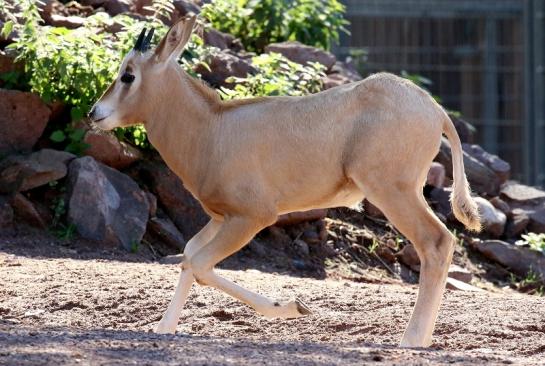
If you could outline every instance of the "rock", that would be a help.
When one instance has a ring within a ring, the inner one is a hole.
[[[317,62],[325,66],[327,70],[331,69],[337,60],[334,55],[326,51],[310,46],[308,46],[296,41],[288,41],[286,42],[268,44],[265,48],[265,52],[269,53],[273,52],[281,54],[292,61],[300,64],[305,65],[309,62]]]
[[[112,17],[117,15],[131,11],[130,0],[108,0],[102,5],[107,13]]]
[[[181,251],[185,248],[186,242],[183,236],[179,231],[171,220],[165,217],[161,218],[157,217],[153,217],[148,221],[148,225],[147,229],[151,236],[158,239],[164,243]]]
[[[100,131],[91,130],[86,132],[83,142],[90,146],[84,151],[85,155],[91,156],[96,160],[111,167],[118,169],[118,170],[123,169],[142,159],[142,153],[136,148],[130,145],[120,141],[111,133]]]
[[[476,131],[475,127],[470,123],[463,119],[457,116],[452,113],[449,113],[449,116],[453,123],[457,131],[459,136],[462,143],[469,143],[473,142],[473,136]]]
[[[511,216],[511,209],[507,203],[497,196],[490,199],[489,200],[489,201],[494,207],[502,212],[507,216]]]
[[[54,14],[52,14],[48,24],[54,27],[64,27],[70,29],[74,29],[83,26],[85,22],[85,18],[74,16],[65,17],[65,16]]]
[[[146,198],[148,202],[149,206],[149,217],[155,217],[157,213],[157,200],[156,196],[151,193],[152,192],[145,191]]]
[[[250,241],[250,243],[248,245],[248,249],[249,249],[258,256],[263,257],[267,255],[267,251],[265,246],[258,241],[254,239]]]
[[[452,187],[446,188],[432,188],[429,195],[430,199],[430,205],[438,215],[439,214],[447,220],[455,219],[453,215],[450,200],[450,196],[452,192]]]
[[[314,209],[308,211],[300,212],[296,212],[285,214],[279,216],[277,221],[276,221],[275,225],[280,226],[288,226],[310,221],[321,220],[325,218],[327,214],[327,209]]]
[[[473,292],[483,292],[485,291],[477,287],[471,285],[462,281],[456,280],[458,279],[448,277],[446,281],[446,288],[452,290],[468,291]]]
[[[434,187],[441,188],[444,186],[445,176],[446,175],[445,168],[443,165],[437,162],[432,162],[432,163],[428,172],[426,184]]]
[[[240,40],[229,34],[221,32],[213,28],[209,28],[204,31],[203,35],[203,39],[204,43],[210,46],[216,47],[220,49],[220,50],[229,49],[236,52],[243,50],[242,44]]]
[[[498,237],[502,235],[504,231],[507,218],[505,214],[498,210],[487,200],[481,197],[474,197],[474,201],[477,203],[481,220],[482,225],[485,231],[489,233],[495,237]]]
[[[22,72],[24,69],[24,65],[15,61],[16,55],[12,54],[9,54],[4,51],[0,50],[0,74],[15,72]],[[2,85],[3,81],[0,80],[0,88]]]
[[[185,16],[191,13],[195,14],[199,14],[201,10],[200,6],[191,1],[185,0],[174,0],[173,3],[175,9],[179,14],[180,17]]]
[[[67,166],[68,162],[75,158],[75,155],[67,152],[48,149],[43,149],[28,155],[12,155],[1,161],[0,162],[0,191],[7,193],[19,191],[26,191],[49,183],[65,177],[67,173]]]
[[[295,250],[299,255],[303,256],[307,256],[311,253],[310,252],[308,244],[304,241],[300,239],[296,239],[294,242]]]
[[[349,62],[336,61],[335,63],[329,71],[329,75],[335,75],[333,74],[341,75],[352,82],[358,81],[363,79],[353,64]]]
[[[23,221],[32,226],[43,229],[47,227],[46,221],[42,217],[31,201],[26,197],[20,193],[17,193],[11,201],[11,205],[13,208],[16,216],[20,217]]]
[[[10,90],[0,89],[0,124],[0,155],[4,155],[15,152],[24,151],[29,151],[34,145],[42,134],[49,119],[51,111],[42,101],[38,95],[32,93]]]
[[[545,282],[545,257],[543,254],[525,247],[521,247],[497,240],[490,240],[482,241],[476,240],[471,243],[475,249],[482,253],[486,257],[506,267],[516,274],[522,277],[526,277],[528,273],[532,272],[539,276]]]
[[[202,64],[198,64],[194,71],[202,75],[203,79],[213,86],[222,86],[227,87],[232,86],[232,83],[227,82],[226,79],[230,77],[236,77],[243,78],[256,72],[255,68],[252,67],[250,61],[238,57],[225,50],[221,50],[223,51],[210,55],[206,61],[208,65],[208,68]]]
[[[335,74],[330,74],[326,75],[322,78],[323,86],[323,90],[331,89],[332,88],[352,82],[350,79],[343,75],[334,73]]]
[[[40,10],[40,14],[46,25],[57,27],[65,27],[70,29],[74,29],[82,26],[85,22],[85,18],[93,13],[94,9],[90,6],[85,6],[75,2],[71,2],[66,5],[56,0],[48,0]]]
[[[0,228],[4,229],[13,226],[14,220],[14,213],[12,208],[10,204],[9,203],[9,197],[0,195]]]
[[[528,214],[524,210],[520,209],[513,209],[510,214],[510,218],[508,222],[505,230],[505,234],[507,238],[517,237],[525,231],[530,221]]]
[[[377,248],[375,253],[384,260],[387,264],[392,264],[396,262],[396,257],[394,252],[387,246],[383,245],[379,245]]]
[[[494,196],[498,194],[500,187],[500,178],[488,167],[464,151],[463,156],[465,170],[467,177],[472,189],[482,195],[487,195]],[[439,152],[435,159],[438,163],[439,162],[445,166],[447,177],[452,178],[452,160],[450,144],[446,138],[442,138]]]
[[[469,154],[476,159],[488,167],[496,174],[499,179],[500,183],[503,183],[509,179],[511,169],[510,164],[496,156],[485,151],[481,146],[473,144],[462,144],[463,149]]]
[[[466,283],[471,283],[472,277],[472,273],[466,269],[454,264],[451,264],[448,271],[448,277],[452,278],[459,281]]]
[[[545,207],[540,209],[539,209],[530,213],[529,217],[530,219],[528,227],[529,231],[536,233],[545,233]]]
[[[301,236],[301,239],[310,245],[316,245],[321,243],[322,241],[318,232],[314,229],[306,229]]]
[[[416,272],[420,272],[420,260],[415,248],[412,244],[407,244],[397,253],[395,255],[400,262],[406,265]]]
[[[107,243],[111,245],[119,245],[131,251],[135,244],[140,242],[146,230],[149,210],[149,205],[145,194],[131,178],[124,174],[97,162],[91,157],[84,157],[73,160],[69,165],[68,204],[68,221],[76,226],[77,231],[82,237]]]
[[[144,182],[150,190],[157,198],[159,203],[163,208],[166,213],[180,231],[184,237],[189,239],[199,231],[210,219],[205,213],[197,200],[184,187],[181,181],[166,165],[162,160],[155,159],[153,160],[148,160],[137,163],[131,170],[131,174],[137,177],[138,180]]]
[[[539,204],[545,202],[545,191],[540,190],[533,187],[527,186],[514,182],[508,182],[502,185],[500,193],[502,198],[509,203],[514,203],[520,205],[534,205]]]
[[[366,199],[365,199],[363,203],[363,206],[365,214],[369,216],[377,218],[384,219],[385,217],[381,210],[376,206],[372,203]]]

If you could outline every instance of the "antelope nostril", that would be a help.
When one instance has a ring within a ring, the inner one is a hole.
[[[95,113],[96,113],[96,109],[95,107],[91,107],[93,108],[89,111],[88,116],[90,119],[94,119]]]

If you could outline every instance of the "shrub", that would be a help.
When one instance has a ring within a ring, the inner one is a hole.
[[[530,233],[521,235],[522,239],[523,240],[519,240],[515,243],[518,245],[528,245],[531,249],[542,253],[545,254],[545,233],[541,233],[539,234],[531,232]]]
[[[322,76],[324,76],[324,66],[318,63],[314,63],[307,66],[292,62],[280,54],[275,53],[258,55],[252,59],[252,65],[259,71],[254,75],[250,75],[245,78],[230,77],[228,81],[236,83],[235,87],[232,89],[221,88],[222,97],[226,99],[241,98],[256,96],[276,96],[280,95],[299,96],[322,91]]]
[[[337,0],[216,0],[204,6],[201,13],[215,28],[233,35],[239,38],[248,50],[262,52],[265,46],[270,43],[291,40],[296,40],[306,44],[326,49],[330,49],[333,42],[339,42],[339,32],[347,32],[345,26],[349,23],[343,18],[345,7]]]

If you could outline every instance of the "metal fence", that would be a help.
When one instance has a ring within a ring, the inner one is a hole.
[[[334,51],[341,56],[354,55],[362,49],[366,55],[366,61],[361,63],[362,74],[383,71],[423,75],[433,83],[426,87],[439,98],[446,108],[458,111],[478,129],[474,140],[511,163],[514,178],[536,185],[545,186],[544,95],[544,20],[545,1],[541,0],[345,0],[351,35],[342,37],[340,46]]]

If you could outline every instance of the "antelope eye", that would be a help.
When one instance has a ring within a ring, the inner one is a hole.
[[[126,72],[121,76],[121,82],[126,83],[132,83],[134,81],[135,77],[135,76]]]

